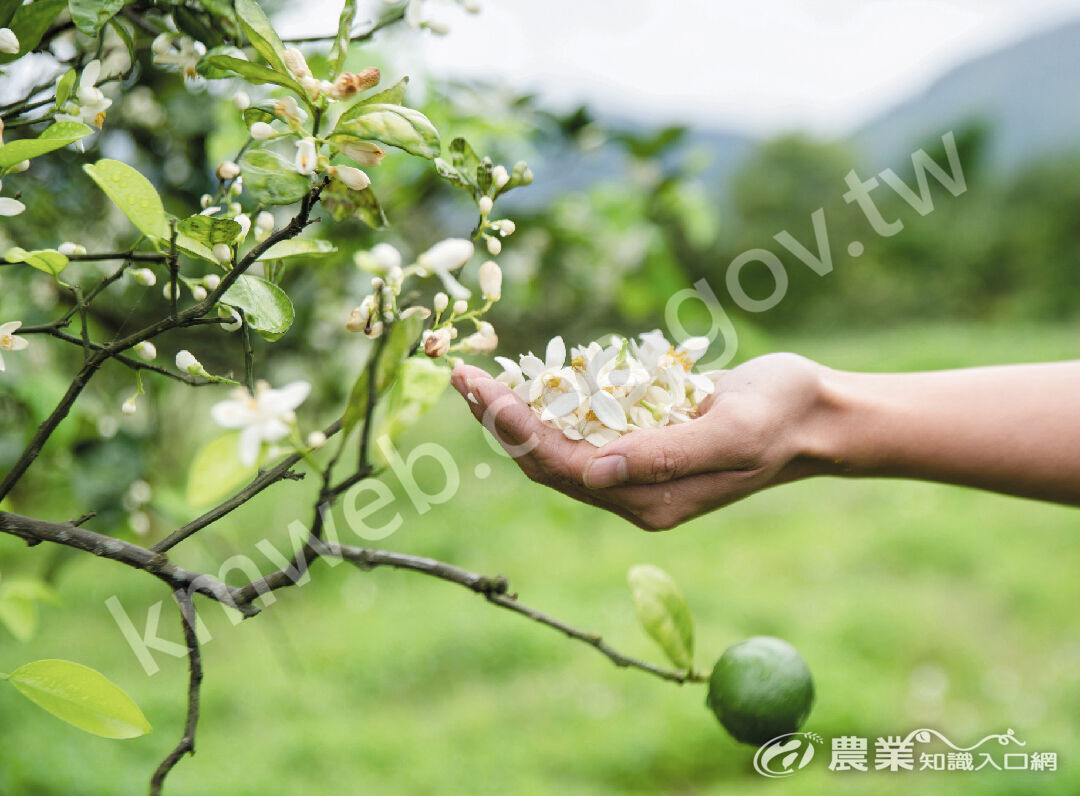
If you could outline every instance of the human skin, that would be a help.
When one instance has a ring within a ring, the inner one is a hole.
[[[821,475],[912,478],[967,486],[1080,506],[1080,362],[1016,365],[921,373],[883,374],[837,371],[795,354],[770,354],[716,375],[716,392],[701,406],[701,415],[688,423],[634,431],[602,447],[568,439],[545,423],[504,385],[476,366],[458,365],[452,380],[473,413],[508,451],[527,476],[586,503],[604,508],[647,530],[665,530],[771,486]]]

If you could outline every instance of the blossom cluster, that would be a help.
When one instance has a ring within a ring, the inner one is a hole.
[[[520,356],[519,363],[504,357],[495,358],[504,370],[496,379],[507,385],[545,421],[557,428],[570,440],[584,440],[598,447],[634,430],[687,422],[696,416],[700,403],[715,391],[710,375],[693,372],[694,363],[705,353],[709,340],[703,337],[691,337],[678,346],[672,346],[658,329],[640,336],[638,341],[613,335],[606,346],[599,342],[572,348],[568,363],[565,343],[560,336],[549,341],[544,360],[530,353]]]

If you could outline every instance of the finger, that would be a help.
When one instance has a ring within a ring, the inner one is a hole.
[[[476,419],[482,422],[484,412],[484,408],[477,397],[471,391],[468,383],[470,379],[490,378],[489,374],[477,367],[463,364],[459,364],[454,368],[451,378],[452,385],[466,400],[467,405]]]

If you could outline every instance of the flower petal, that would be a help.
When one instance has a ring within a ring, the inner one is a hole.
[[[29,346],[29,341],[22,337],[13,337],[11,341],[10,350],[15,351],[23,350]]]
[[[546,352],[545,362],[547,369],[553,369],[562,368],[564,364],[566,356],[566,349],[565,344],[561,336],[556,336],[549,341]]]
[[[544,363],[531,353],[520,357],[520,366],[523,373],[530,379],[537,379],[543,372],[545,368]]]
[[[242,464],[246,466],[252,466],[256,464],[261,446],[262,441],[259,426],[253,425],[244,429],[241,433],[239,439],[239,458]]]
[[[257,398],[259,409],[262,414],[267,417],[275,418],[297,408],[307,397],[311,390],[311,384],[306,381],[296,381],[276,390],[272,389],[263,391]]]
[[[251,409],[244,403],[232,399],[215,404],[211,409],[211,416],[218,425],[227,428],[235,428],[249,425],[255,420],[255,416]]]
[[[25,211],[26,207],[23,203],[12,198],[4,197],[0,197],[0,216],[13,216],[18,215]]]
[[[601,390],[594,393],[590,400],[590,407],[600,421],[609,428],[618,431],[625,431],[627,427],[627,421],[625,412],[620,404],[613,396]]]
[[[559,396],[546,405],[540,419],[549,420],[562,417],[574,411],[582,402],[582,397],[575,389]]]
[[[5,335],[12,334],[21,327],[22,323],[21,321],[11,321],[0,325],[0,335]]]

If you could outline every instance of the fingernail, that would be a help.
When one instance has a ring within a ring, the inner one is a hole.
[[[608,455],[591,460],[586,467],[584,474],[585,485],[589,488],[594,489],[604,488],[628,482],[629,478],[627,461],[625,457],[620,455]]]

